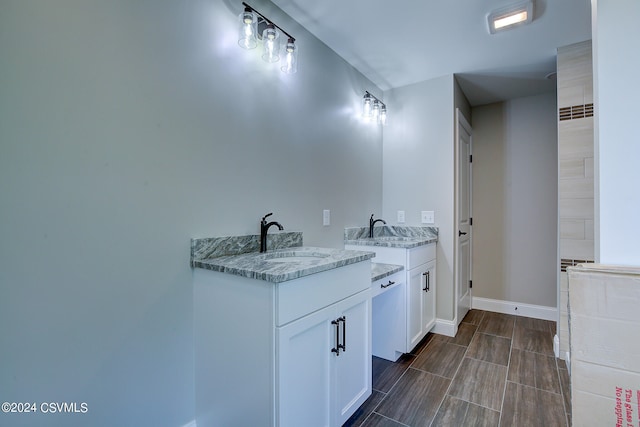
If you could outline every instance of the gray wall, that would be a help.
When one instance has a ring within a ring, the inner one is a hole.
[[[342,247],[343,227],[366,225],[369,213],[382,210],[382,132],[358,119],[363,90],[378,89],[315,38],[268,3],[260,1],[253,5],[297,37],[300,45],[299,73],[290,77],[260,60],[258,51],[244,51],[236,45],[236,20],[242,3],[222,1],[17,1],[0,2],[0,236],[0,396],[3,401],[87,401],[90,411],[83,415],[2,415],[2,424],[41,425],[129,425],[182,426],[193,419],[194,398],[191,270],[189,266],[189,242],[192,237],[257,233],[259,217],[270,211],[289,230],[302,231],[307,245]],[[322,209],[331,209],[332,226],[322,228]]]
[[[478,297],[552,307],[556,307],[557,293],[557,158],[556,107],[555,92],[473,108],[473,237],[473,296]]]
[[[385,98],[390,113],[388,125],[384,128],[383,167],[383,218],[392,224],[396,224],[398,210],[405,210],[406,225],[420,225],[420,210],[431,210],[435,211],[435,226],[439,227],[439,239],[437,247],[437,315],[439,319],[453,320],[454,315],[453,306],[454,291],[453,282],[453,259],[454,149],[453,139],[454,127],[454,75],[450,75],[386,91]]]

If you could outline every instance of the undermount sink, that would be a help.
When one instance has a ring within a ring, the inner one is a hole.
[[[288,251],[286,252],[272,253],[267,255],[265,258],[265,262],[282,263],[290,263],[311,262],[321,260],[330,256],[327,254],[316,252],[292,251]]]

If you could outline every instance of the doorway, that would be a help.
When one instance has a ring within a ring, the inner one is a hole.
[[[459,325],[471,307],[472,271],[472,188],[472,130],[471,126],[460,110],[456,108],[456,198],[455,196],[456,206],[455,212],[457,229],[455,239],[456,267],[455,265],[456,311],[457,324]]]

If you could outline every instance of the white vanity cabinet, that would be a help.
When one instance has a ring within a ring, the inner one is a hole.
[[[420,341],[435,325],[435,261],[430,261],[408,271],[407,304],[407,352],[411,351]]]
[[[397,332],[405,338],[402,352],[409,353],[435,325],[436,319],[436,242],[411,248],[390,247],[382,246],[345,245],[345,249],[355,249],[371,251],[376,253],[374,262],[403,265],[405,269],[406,279],[404,309],[406,321],[402,330]],[[376,316],[376,302],[374,299],[374,335],[378,333],[375,329],[377,325]]]
[[[341,426],[370,394],[370,373],[371,361],[369,348],[370,296],[367,291],[363,291],[324,309],[317,311],[277,329],[278,355],[277,377],[278,401],[278,426]]]
[[[218,426],[321,427],[341,426],[371,394],[371,322],[370,261],[366,260],[281,283],[269,282],[201,269],[194,269],[196,420],[198,427]]]

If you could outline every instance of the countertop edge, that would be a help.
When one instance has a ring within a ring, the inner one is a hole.
[[[410,241],[387,241],[372,239],[365,239],[345,240],[344,245],[365,246],[390,247],[409,249],[433,243],[437,243],[438,239],[437,236],[433,238],[423,239],[418,239]]]
[[[247,260],[250,262],[252,257],[258,257],[265,254],[257,253],[252,253],[233,256],[227,256],[214,258],[193,260],[191,264],[193,268],[198,268],[235,275],[247,278],[260,280],[269,282],[278,283],[289,281],[313,274],[372,259],[375,255],[375,252],[350,250],[330,249],[334,255],[331,261],[312,265],[299,265],[293,264],[288,267],[270,265],[271,268],[265,268],[262,263],[256,261],[255,267],[246,265]],[[233,266],[234,260],[242,259],[245,263],[241,266]],[[311,247],[301,247],[295,249],[304,250],[315,249]],[[281,271],[268,271],[278,269]],[[340,257],[335,260],[335,256]],[[284,272],[281,268],[285,268]]]

